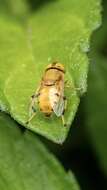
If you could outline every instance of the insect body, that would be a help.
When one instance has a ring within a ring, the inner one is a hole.
[[[45,116],[50,117],[53,112],[55,113],[57,117],[61,117],[63,122],[63,125],[65,125],[64,116],[64,112],[66,107],[66,103],[67,103],[66,99],[64,95],[64,78],[65,70],[63,65],[58,62],[54,62],[54,63],[48,65],[43,76],[41,83],[38,89],[34,95],[33,94],[30,106],[30,110],[29,111],[30,117],[27,123],[29,123],[34,116],[35,116],[36,113],[35,104],[37,98],[38,102],[38,103],[40,111],[44,113]]]

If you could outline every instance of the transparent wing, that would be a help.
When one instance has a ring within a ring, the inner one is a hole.
[[[53,106],[53,110],[58,117],[62,115],[64,110],[64,102],[63,98],[59,98],[59,101],[57,102],[58,103]]]
[[[64,110],[64,102],[62,90],[60,95],[56,87],[55,86],[50,89],[49,97],[51,106],[54,112],[57,116],[58,117],[62,115]],[[57,95],[58,93],[59,95],[60,96]]]

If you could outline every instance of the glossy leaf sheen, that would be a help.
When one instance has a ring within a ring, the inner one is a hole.
[[[78,184],[77,183],[72,173],[70,171],[67,175],[64,170],[57,160],[55,159],[53,155],[48,152],[48,151],[38,139],[33,134],[29,132],[21,133],[21,132],[17,125],[8,117],[2,114],[0,114],[0,167],[0,189],[5,190],[44,190],[49,190],[47,189],[54,190],[66,190],[64,189],[73,190],[79,190]]]
[[[55,142],[62,143],[65,139],[68,133],[70,125],[72,122],[79,103],[79,95],[84,93],[86,90],[86,85],[88,66],[88,59],[86,53],[89,48],[89,39],[93,30],[99,26],[100,22],[100,0],[89,0],[88,2],[85,0],[78,1],[78,0],[60,0],[47,2],[37,8],[33,14],[27,14],[23,15],[23,11],[20,11],[12,12],[15,17],[7,16],[1,13],[0,18],[1,27],[0,34],[0,65],[1,63],[0,72],[0,103],[1,109],[10,113],[13,118],[26,127],[36,132],[45,136]],[[37,88],[40,82],[41,78],[46,66],[51,62],[57,60],[64,64],[66,69],[66,74],[65,78],[71,83],[71,88],[66,88],[65,92],[68,102],[67,109],[65,113],[65,118],[68,128],[63,126],[60,118],[58,118],[54,115],[47,120],[42,113],[38,112],[36,116],[28,126],[25,124],[28,118],[28,113],[30,98]],[[80,88],[80,93],[75,89]],[[18,8],[17,2],[16,4]]]

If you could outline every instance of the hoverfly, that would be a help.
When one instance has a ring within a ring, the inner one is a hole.
[[[50,117],[53,112],[54,112],[57,117],[61,117],[62,119],[63,125],[66,126],[64,118],[64,113],[66,108],[67,102],[66,98],[64,95],[64,77],[65,71],[64,67],[61,63],[57,62],[53,62],[53,63],[48,65],[45,70],[44,74],[41,81],[40,85],[35,94],[31,96],[31,101],[29,109],[29,118],[27,122],[27,124],[29,123],[36,114],[36,111],[35,104],[37,100],[38,102],[39,109],[46,117]]]

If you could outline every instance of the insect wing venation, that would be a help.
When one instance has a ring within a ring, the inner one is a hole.
[[[59,93],[56,87],[52,87],[50,90],[49,95],[50,103],[54,112],[57,116],[58,117],[59,117],[63,114],[64,108],[64,103],[63,96],[62,95],[56,96],[58,95],[55,95]]]

